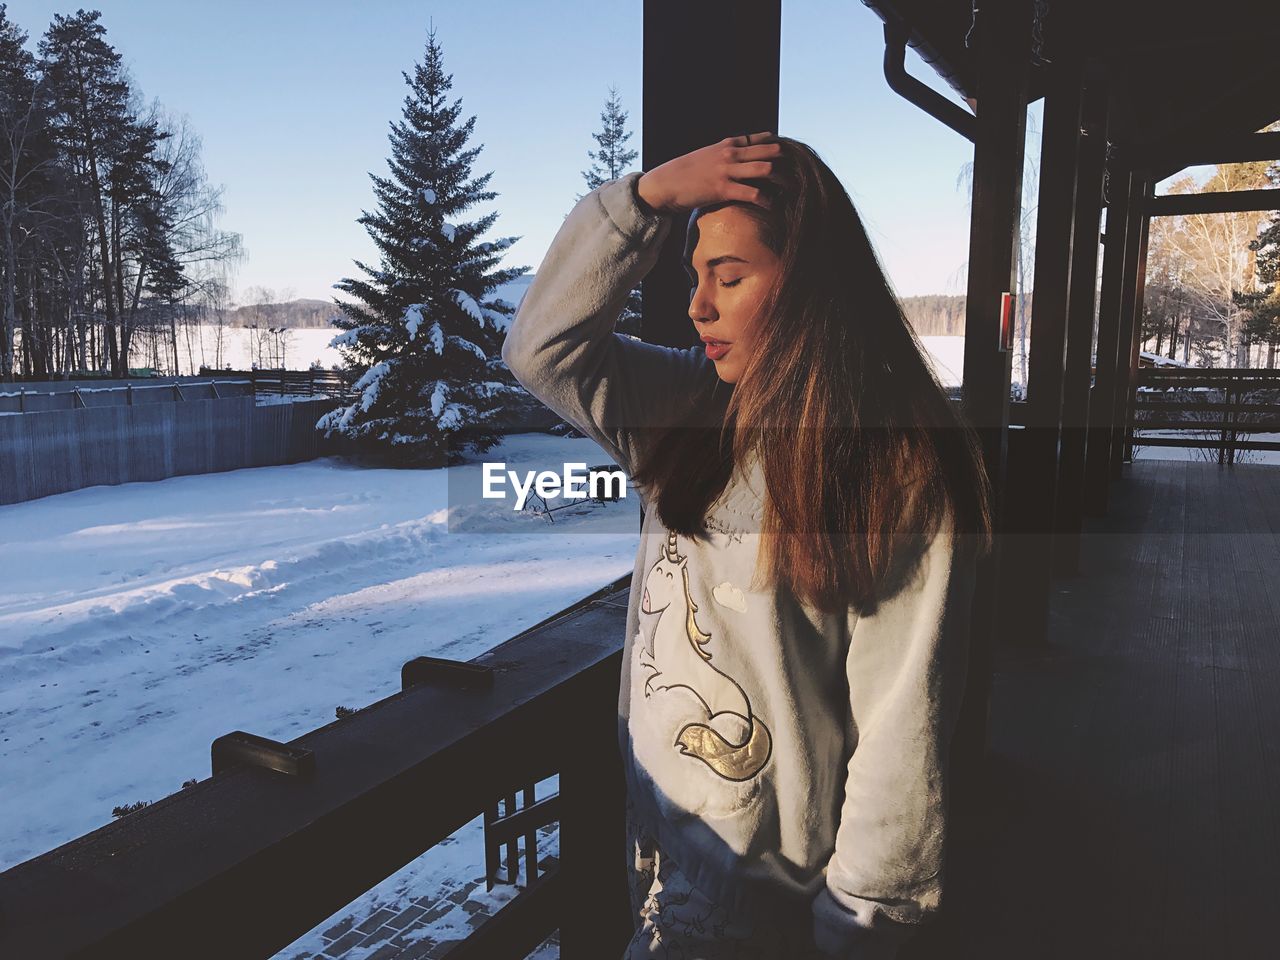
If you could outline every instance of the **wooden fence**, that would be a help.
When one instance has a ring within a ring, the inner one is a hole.
[[[350,399],[353,395],[351,380],[338,371],[320,370],[257,369],[246,371],[219,370],[201,367],[199,375],[246,381],[250,382],[253,394],[301,396],[323,396],[338,399]]]
[[[89,486],[164,479],[168,477],[299,462],[325,455],[330,451],[314,423],[337,403],[329,399],[259,406],[252,396],[182,402],[104,406],[0,416],[0,504],[16,503]]]

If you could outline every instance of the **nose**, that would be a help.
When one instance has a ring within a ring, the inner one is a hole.
[[[694,324],[710,322],[718,317],[708,297],[699,297],[700,287],[692,287],[690,293],[689,315]]]

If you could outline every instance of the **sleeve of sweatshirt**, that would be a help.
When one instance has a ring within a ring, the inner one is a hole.
[[[957,549],[949,512],[904,588],[861,616],[850,610],[851,638],[846,667],[855,748],[850,756],[834,852],[826,867],[824,887],[813,901],[814,936],[818,946],[831,956],[856,960],[890,958],[939,907],[942,892],[949,747],[966,675],[975,564]]]
[[[699,388],[717,376],[713,364],[700,348],[677,349],[651,344],[613,332],[631,289],[652,270],[674,218],[653,210],[638,197],[639,171],[604,183],[585,195],[565,218],[523,298],[502,347],[502,357],[518,381],[535,397],[601,445],[627,473],[633,472],[642,440],[637,429],[672,423]]]

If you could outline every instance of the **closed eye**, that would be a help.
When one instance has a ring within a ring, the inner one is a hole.
[[[721,287],[731,287],[735,286],[740,283],[742,278],[739,278],[733,281],[729,282],[720,281]]]

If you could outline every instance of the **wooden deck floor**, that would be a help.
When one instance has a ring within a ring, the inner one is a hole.
[[[1113,488],[1108,518],[1087,521],[1079,578],[1055,581],[1049,647],[1038,653],[999,652],[991,710],[991,801],[975,846],[954,851],[946,918],[908,954],[912,957],[1051,958],[1248,958],[1280,956],[1280,467],[1139,460]]]

